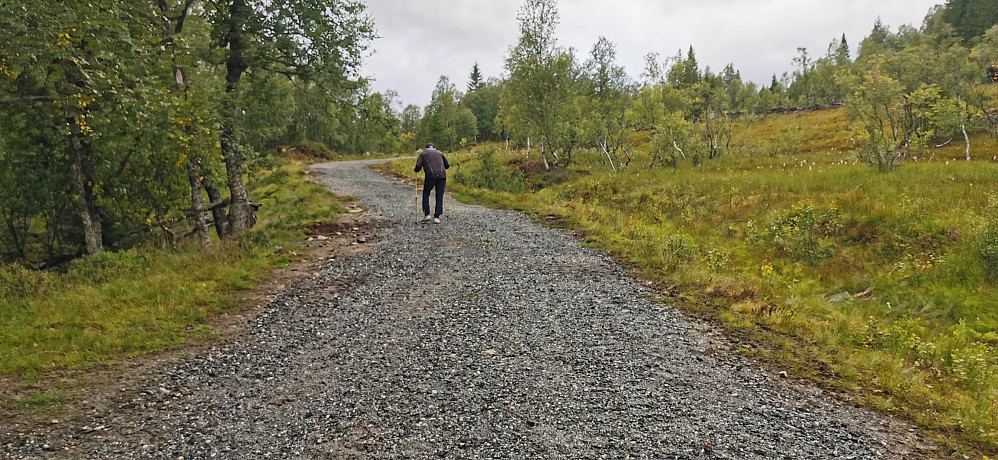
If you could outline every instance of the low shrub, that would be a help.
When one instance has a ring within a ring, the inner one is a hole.
[[[810,204],[804,204],[777,211],[771,219],[770,225],[763,229],[756,239],[778,250],[789,254],[799,260],[811,263],[830,257],[832,253],[828,239],[837,233],[841,226],[841,211],[836,208],[815,206]]]
[[[512,193],[520,193],[527,189],[522,172],[512,170],[505,165],[496,157],[497,149],[493,146],[486,146],[476,153],[476,165],[469,174],[462,172],[456,175],[455,180],[469,186],[496,191]]]
[[[992,283],[998,282],[998,204],[993,204],[990,208],[987,214],[988,223],[977,244],[978,250],[985,268],[985,274],[988,281]]]
[[[44,272],[28,269],[18,264],[10,265],[0,264],[0,299],[11,301],[24,298],[41,296],[52,283],[56,275]]]
[[[313,158],[330,160],[335,158],[336,154],[323,143],[314,141],[304,140],[289,145],[280,149],[282,155],[295,157],[295,153],[298,157]]]
[[[118,278],[126,273],[137,273],[145,270],[152,259],[151,255],[134,249],[117,252],[106,252],[96,255],[85,256],[71,262],[66,275],[68,281],[91,284],[101,284]]]

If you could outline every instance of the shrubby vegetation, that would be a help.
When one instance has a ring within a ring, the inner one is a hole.
[[[655,154],[649,164],[676,167],[681,160],[697,164],[729,154],[739,147],[733,142],[731,128],[734,120],[829,107],[846,106],[859,159],[887,172],[902,162],[923,159],[939,146],[962,141],[967,159],[971,156],[970,133],[987,128],[998,135],[996,117],[979,85],[987,81],[987,68],[998,59],[998,32],[990,18],[995,7],[980,0],[952,1],[931,11],[920,28],[903,25],[894,32],[877,20],[870,34],[861,41],[855,56],[845,36],[832,40],[822,56],[800,47],[791,70],[764,87],[745,81],[731,63],[718,72],[700,65],[693,47],[664,59],[657,53],[648,53],[640,81],[632,80],[616,62],[615,44],[601,36],[585,59],[558,44],[554,31],[560,20],[555,0],[527,0],[519,13],[520,38],[506,58],[505,77],[484,83],[477,66],[472,69],[467,94],[460,93],[443,77],[422,120],[417,141],[439,139],[449,148],[458,148],[477,140],[504,140],[508,146],[525,149],[527,162],[535,151],[546,168],[570,165],[576,149],[593,148],[603,152],[601,163],[616,172],[630,167],[633,157],[628,132],[652,131]]]
[[[509,169],[506,164],[496,157],[498,150],[493,146],[487,146],[478,151],[475,158],[475,165],[471,171],[466,171],[467,167],[462,169],[460,161],[455,163],[455,171],[451,177],[453,182],[483,189],[500,192],[517,193],[522,192],[527,189],[522,172]]]
[[[207,317],[238,305],[240,301],[231,291],[252,288],[270,270],[301,258],[290,246],[303,238],[303,229],[307,223],[329,220],[344,211],[340,201],[322,187],[307,180],[300,165],[284,164],[275,168],[260,171],[247,183],[248,191],[264,202],[254,228],[209,251],[200,251],[188,245],[173,249],[146,242],[128,250],[104,253],[75,259],[61,271],[31,270],[17,264],[0,265],[0,368],[0,374],[16,373],[33,379],[57,368],[84,368],[94,364],[156,352],[186,343],[213,338],[216,331],[204,323]]]

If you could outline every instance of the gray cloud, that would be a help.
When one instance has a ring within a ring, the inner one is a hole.
[[[845,34],[854,54],[858,49],[860,40],[870,31],[877,17],[894,29],[903,24],[918,25],[937,0],[700,0],[563,0],[558,3],[561,20],[557,37],[561,46],[574,47],[582,60],[600,36],[605,36],[617,45],[618,59],[632,78],[638,78],[643,68],[643,57],[652,51],[667,57],[693,45],[700,63],[718,71],[731,62],[747,80],[767,85],[771,76],[789,71],[798,47],[806,47],[811,56],[823,56],[829,43]],[[445,75],[462,90],[474,63],[478,62],[486,77],[500,76],[507,51],[518,38],[517,15],[523,0],[367,0],[368,12],[374,19],[380,38],[372,44],[374,53],[364,61],[363,74],[375,79],[374,91],[396,90],[406,104],[426,105],[439,76]]]

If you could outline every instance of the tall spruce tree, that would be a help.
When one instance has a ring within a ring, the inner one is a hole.
[[[701,75],[692,45],[689,48],[686,59],[686,65],[682,79],[682,84],[689,86],[700,82]]]
[[[473,92],[478,90],[484,83],[482,75],[480,71],[479,66],[476,62],[473,66],[472,71],[469,77],[469,82],[467,86],[468,92]]]
[[[835,55],[835,65],[841,66],[849,64],[851,60],[850,51],[848,43],[846,39],[846,35],[843,33],[837,49]]]

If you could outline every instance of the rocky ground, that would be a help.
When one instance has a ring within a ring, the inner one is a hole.
[[[571,235],[539,225],[523,215],[448,202],[442,224],[416,223],[414,189],[371,172],[366,161],[322,164],[312,167],[332,190],[360,198],[378,232],[372,249],[349,257],[334,257],[275,293],[259,311],[240,317],[243,330],[225,345],[197,351],[187,358],[148,364],[139,377],[117,381],[111,395],[81,405],[74,418],[0,428],[0,447],[8,458],[447,458],[917,458],[935,455],[910,424],[851,406],[815,387],[780,376],[779,370],[749,362],[724,347],[709,327],[649,298],[655,293],[604,254],[581,247]]]

